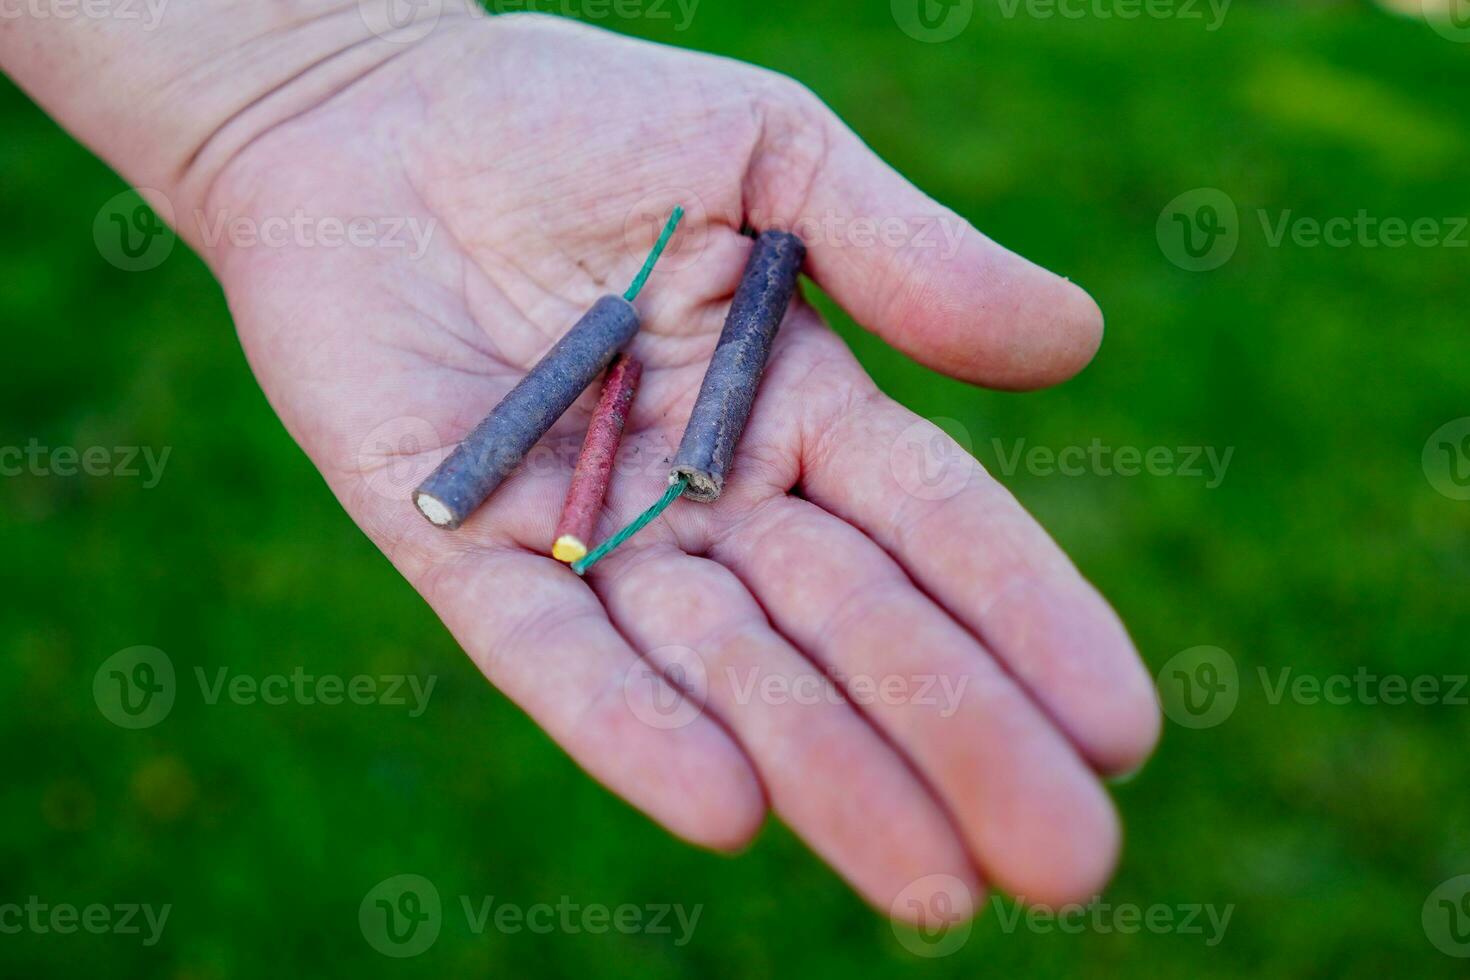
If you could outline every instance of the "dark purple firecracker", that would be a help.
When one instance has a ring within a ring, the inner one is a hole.
[[[698,501],[714,501],[721,494],[734,451],[750,416],[754,399],[774,338],[795,293],[806,250],[800,238],[786,232],[769,231],[760,235],[755,243],[673,463],[670,480],[688,479],[684,495]]]
[[[415,491],[414,503],[430,522],[443,528],[455,529],[490,495],[639,330],[639,319],[629,300],[611,295],[602,297],[538,363]]]

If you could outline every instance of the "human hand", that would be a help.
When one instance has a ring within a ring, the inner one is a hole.
[[[456,533],[431,528],[410,503],[410,490],[600,294],[621,291],[673,203],[690,210],[674,247],[638,302],[644,325],[631,350],[647,365],[599,536],[619,527],[658,496],[750,245],[740,227],[833,228],[859,218],[935,219],[961,235],[956,253],[808,234],[808,273],[861,323],[922,363],[977,384],[1022,389],[1064,380],[1088,362],[1101,337],[1101,316],[1083,291],[995,245],[890,171],[803,88],[750,66],[646,44],[535,15],[446,21],[427,37],[374,60],[355,47],[366,68],[348,84],[313,93],[308,74],[271,98],[312,91],[291,113],[233,146],[179,224],[219,274],[251,363],[274,407],[352,516],[424,596],[490,680],[527,711],[594,776],[684,838],[718,849],[742,846],[772,809],[866,898],[897,917],[918,917],[948,874],[978,903],[983,881],[1040,904],[1086,899],[1102,887],[1115,861],[1120,830],[1099,776],[1138,767],[1159,732],[1153,687],[1115,615],[1011,496],[937,430],[881,394],[811,307],[798,300],[783,326],[724,496],[713,506],[682,502],[582,580],[545,555],[595,389],[546,438],[555,453],[532,458]],[[420,257],[411,248],[263,246],[200,232],[240,217],[254,226],[301,213],[320,217],[393,216],[433,230]],[[843,698],[832,679],[896,679],[910,697]],[[664,722],[673,689],[648,662],[689,684],[701,707]],[[821,694],[784,699],[761,694],[771,680]],[[925,491],[926,470],[944,458],[943,495]]]

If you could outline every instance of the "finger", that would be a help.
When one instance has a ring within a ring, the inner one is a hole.
[[[661,677],[634,686],[625,683],[640,660],[611,624],[594,593],[559,563],[511,548],[473,552],[437,564],[414,583],[490,681],[534,718],[587,772],[681,837],[712,848],[731,849],[744,845],[758,829],[766,813],[762,790],[744,754],[712,719],[698,716],[681,728],[666,731],[648,726],[639,718],[681,698]]]
[[[951,810],[985,877],[1025,900],[1049,904],[1079,900],[1096,893],[1111,872],[1118,846],[1118,822],[1105,792],[1076,752],[978,643],[910,583],[896,563],[860,532],[808,502],[785,496],[773,498],[715,540],[709,555],[734,569],[784,634],[832,672],[877,693],[860,701],[863,709],[933,785]]]
[[[752,222],[792,228],[809,243],[808,273],[860,323],[918,361],[955,377],[999,388],[1026,389],[1053,384],[1072,376],[1092,359],[1102,339],[1102,318],[1097,306],[1084,290],[991,241],[958,215],[935,202],[887,165],[813,95],[795,87],[778,83],[761,103],[761,136],[751,159],[746,203]]]
[[[621,551],[593,572],[594,584],[619,628],[651,662],[666,672],[731,731],[756,768],[775,812],[862,895],[884,913],[903,915],[932,906],[936,890],[961,880],[973,904],[959,913],[968,918],[980,900],[980,887],[967,853],[946,813],[903,759],[846,700],[823,671],[806,659],[775,631],[749,592],[729,570],[714,562],[687,555],[667,542]],[[688,723],[692,715],[651,719],[653,724]],[[894,909],[900,894],[919,902]]]
[[[1096,767],[1112,774],[1141,766],[1158,739],[1160,720],[1155,688],[1118,617],[1048,536],[1003,487],[943,431],[876,392],[840,418],[814,425],[803,466],[802,489],[809,499],[863,530],[897,558],[914,580],[960,622],[974,631],[1055,719]]]

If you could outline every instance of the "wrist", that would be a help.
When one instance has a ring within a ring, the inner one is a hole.
[[[442,4],[411,4],[396,0],[218,0],[127,6],[129,17],[119,3],[80,4],[65,18],[53,0],[29,0],[0,16],[0,66],[36,101],[134,185],[163,192],[181,216],[203,206],[215,178],[241,149],[276,125],[313,108],[407,50],[445,23],[482,16],[473,0],[447,0]],[[195,237],[187,226],[178,231],[188,241]]]

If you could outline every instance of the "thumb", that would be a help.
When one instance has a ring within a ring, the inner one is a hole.
[[[921,363],[955,377],[997,388],[1030,390],[1070,378],[1090,361],[1102,340],[1103,318],[1096,304],[1084,290],[990,240],[961,217],[928,197],[886,164],[808,90],[781,83],[761,98],[760,134],[751,161],[745,194],[752,224],[788,227],[805,239],[809,250],[807,272],[860,323]]]

